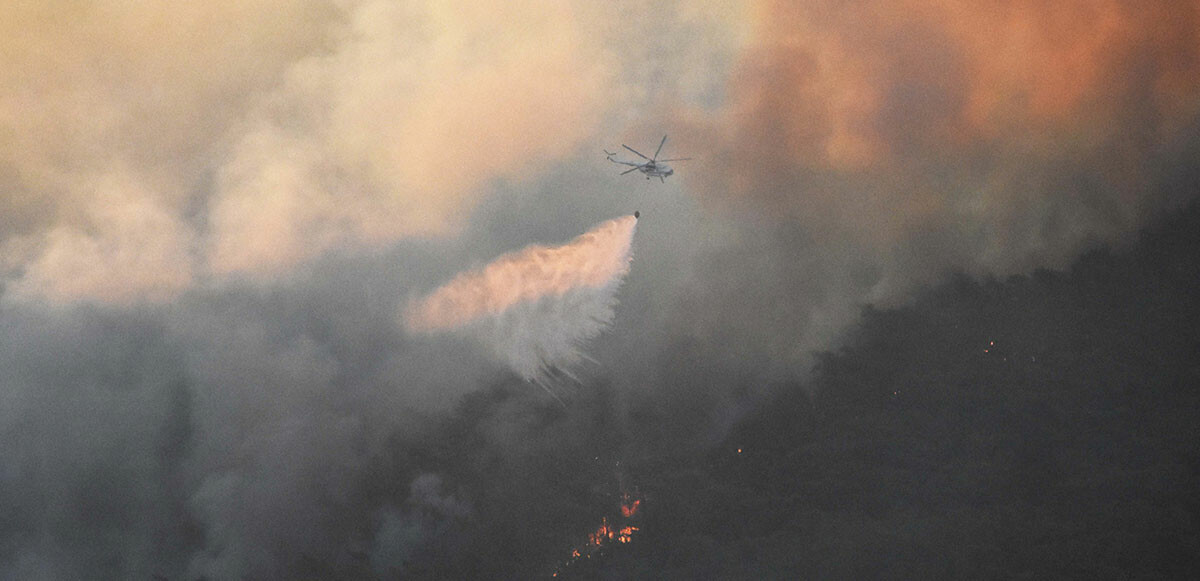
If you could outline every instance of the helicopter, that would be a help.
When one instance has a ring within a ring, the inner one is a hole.
[[[653,157],[648,157],[634,149],[624,144],[621,146],[647,161],[641,163],[614,159],[615,153],[604,150],[609,161],[623,165],[632,167],[619,175],[624,175],[638,170],[645,174],[647,180],[653,177],[657,177],[664,183],[667,176],[673,175],[674,170],[664,163],[689,160],[692,158],[657,159],[667,139],[665,134]]]

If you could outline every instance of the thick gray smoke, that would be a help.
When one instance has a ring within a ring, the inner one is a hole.
[[[315,562],[343,570],[367,567],[377,516],[387,505],[406,506],[413,494],[404,467],[387,466],[388,441],[422,432],[429,417],[454,406],[460,396],[498,379],[492,365],[479,353],[454,341],[409,340],[384,312],[396,312],[405,289],[399,266],[418,271],[423,263],[404,250],[375,258],[332,262],[315,273],[267,288],[234,286],[190,293],[168,307],[141,309],[87,305],[57,307],[7,303],[0,311],[0,425],[8,436],[0,446],[0,502],[7,508],[0,532],[0,578],[96,578],[288,578]],[[395,488],[376,488],[393,479]]]

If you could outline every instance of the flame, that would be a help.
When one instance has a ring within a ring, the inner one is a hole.
[[[621,529],[617,536],[617,540],[622,543],[629,543],[632,539],[633,533],[639,530],[638,527],[627,526]]]
[[[635,516],[640,506],[641,500],[634,500],[630,503],[626,502],[622,504],[621,509],[623,517],[628,518]]]
[[[519,303],[551,296],[561,296],[578,288],[602,288],[629,272],[631,242],[637,219],[633,216],[626,216],[605,222],[568,243],[559,247],[530,246],[522,250],[503,255],[480,270],[470,271],[461,274],[420,301],[409,305],[406,322],[411,330],[430,331],[460,327],[483,316],[499,314]]]
[[[588,534],[586,542],[573,549],[569,558],[551,576],[556,577],[567,568],[582,559],[591,559],[593,555],[602,552],[606,546],[614,543],[623,544],[631,543],[635,534],[639,531],[639,527],[623,522],[620,527],[610,524],[607,516],[602,518],[600,526]],[[627,492],[622,494],[620,507],[622,519],[630,519],[635,517],[641,504],[641,499],[633,498]]]
[[[586,556],[590,558],[591,553],[602,548],[611,541],[618,542],[624,544],[631,542],[634,533],[640,530],[637,526],[625,526],[619,529],[609,525],[607,517],[603,517],[601,526],[588,535],[588,540],[586,545],[587,551]],[[577,559],[581,554],[580,549],[575,549],[572,554],[572,559]]]

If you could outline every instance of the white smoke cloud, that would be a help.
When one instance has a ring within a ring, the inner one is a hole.
[[[47,297],[62,302],[83,299],[96,299],[114,303],[129,303],[144,299],[159,300],[169,298],[192,283],[192,260],[187,242],[192,230],[152,193],[146,184],[133,182],[137,175],[127,171],[114,171],[89,178],[91,183],[79,187],[90,196],[79,204],[79,210],[88,215],[86,229],[61,223],[37,236],[18,237],[8,243],[9,260],[20,264],[24,272],[9,289],[18,295]]]
[[[8,6],[0,27],[0,135],[0,262],[13,280],[6,295],[66,301],[84,299],[121,303],[171,298],[194,281],[195,266],[189,255],[202,233],[198,219],[214,163],[220,161],[233,129],[256,94],[275,84],[290,62],[322,46],[338,22],[330,5],[289,0],[270,0],[249,4],[219,1],[186,7],[124,2],[18,2]]]
[[[380,247],[408,236],[455,235],[492,180],[532,175],[568,155],[593,132],[612,105],[609,94],[618,65],[601,37],[606,13],[544,0],[474,3],[355,0],[327,4],[279,0],[250,7],[222,1],[191,9],[102,2],[89,8],[51,3],[19,4],[0,25],[0,123],[11,130],[0,132],[0,265],[13,283],[8,294],[65,301],[80,299],[123,302],[167,300],[200,280],[231,273],[274,276],[338,246]],[[98,195],[96,189],[111,186],[120,191]]]
[[[214,272],[275,273],[342,242],[375,245],[414,235],[438,235],[456,232],[486,181],[499,177],[517,177],[567,153],[594,129],[607,105],[601,97],[610,75],[609,59],[586,41],[587,29],[569,5],[536,1],[483,3],[428,2],[421,6],[374,1],[356,4],[347,14],[346,38],[333,52],[301,60],[288,69],[284,84],[261,100],[222,170],[218,191],[212,205],[209,259]]]

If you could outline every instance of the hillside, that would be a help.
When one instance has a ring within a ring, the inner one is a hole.
[[[1064,272],[1042,271],[1005,280],[972,281],[961,276],[928,292],[909,307],[883,311],[868,308],[843,350],[822,355],[810,385],[788,385],[739,423],[720,448],[703,461],[668,470],[642,466],[657,493],[640,544],[593,572],[620,576],[862,579],[873,578],[1194,578],[1200,571],[1200,340],[1200,210],[1194,206],[1146,233],[1130,249],[1091,251]]]

